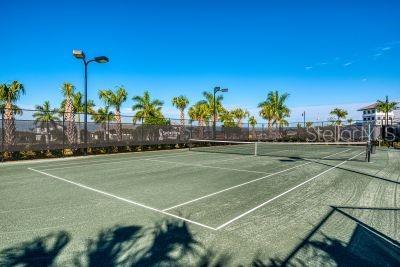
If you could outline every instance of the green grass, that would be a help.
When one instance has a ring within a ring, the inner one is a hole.
[[[230,154],[194,152],[178,150],[108,155],[91,157],[2,164],[0,171],[0,265],[38,262],[42,265],[190,265],[221,263],[225,265],[266,265],[287,263],[295,265],[314,265],[321,262],[327,265],[353,264],[359,262],[367,264],[398,264],[400,213],[399,206],[400,152],[392,150],[378,150],[369,164],[365,162],[363,148],[351,147],[335,148],[327,147],[322,149],[305,149],[295,152],[276,149],[273,154],[259,157]],[[368,244],[379,244],[383,249],[373,253]]]

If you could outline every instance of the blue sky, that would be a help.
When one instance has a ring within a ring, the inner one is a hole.
[[[98,89],[111,88],[123,84],[131,95],[123,110],[128,113],[132,104],[131,97],[148,89],[153,96],[165,101],[164,113],[168,116],[177,117],[177,112],[170,103],[172,97],[181,94],[187,95],[192,104],[200,99],[202,90],[210,90],[217,85],[228,87],[230,91],[225,96],[225,105],[230,108],[239,106],[247,108],[253,115],[257,115],[257,104],[264,100],[269,89],[290,93],[288,104],[292,110],[291,121],[301,120],[301,112],[305,110],[309,120],[326,119],[331,108],[336,106],[346,108],[354,119],[360,118],[357,108],[388,95],[394,99],[400,99],[400,0],[359,1],[283,1],[134,1],[36,1],[4,0],[0,3],[1,14],[0,21],[1,51],[0,82],[19,80],[26,86],[27,94],[20,100],[20,106],[29,108],[46,100],[58,105],[62,98],[59,86],[65,81],[71,82],[81,91],[83,87],[83,68],[80,62],[72,57],[72,49],[83,49],[88,56],[106,55],[111,59],[108,65],[91,64],[89,72],[89,96],[100,106],[97,94]]]

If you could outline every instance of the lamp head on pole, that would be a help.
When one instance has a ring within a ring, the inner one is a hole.
[[[74,48],[73,52],[73,56],[78,59],[85,59],[85,55],[83,51],[81,50],[75,50]]]
[[[228,92],[228,88],[222,88],[218,86],[219,87],[214,87],[214,93],[219,92]]]
[[[96,56],[94,60],[98,63],[108,63],[109,61],[108,57],[104,56],[98,56],[97,58]]]

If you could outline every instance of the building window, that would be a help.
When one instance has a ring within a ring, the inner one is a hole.
[[[363,120],[366,121],[366,118],[364,116]]]

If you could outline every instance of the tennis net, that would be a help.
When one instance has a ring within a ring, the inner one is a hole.
[[[296,158],[310,158],[321,159],[333,154],[339,154],[347,152],[366,152],[366,160],[370,147],[367,142],[318,142],[297,143],[293,142],[251,142],[210,140],[209,140],[189,139],[189,150],[196,152],[221,153],[245,155],[264,156],[270,156]]]

